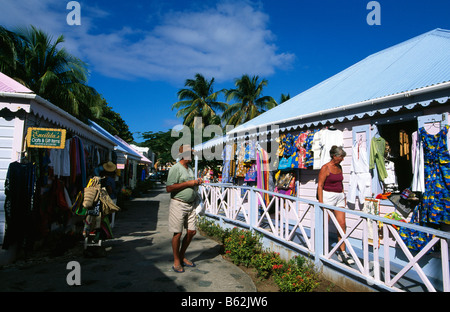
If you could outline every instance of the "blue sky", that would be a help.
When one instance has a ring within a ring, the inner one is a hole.
[[[199,72],[209,79],[215,77],[215,90],[234,87],[234,79],[246,74],[259,76],[268,80],[264,95],[271,95],[278,101],[282,93],[294,96],[374,53],[436,28],[450,29],[450,0],[409,1],[403,0],[380,0],[380,25],[368,25],[366,18],[373,9],[367,9],[368,0],[324,0],[320,1],[302,0],[265,0],[259,1],[241,0],[219,1],[204,0],[192,1],[164,0],[152,1],[80,0],[81,25],[67,25],[66,18],[71,11],[66,8],[68,0],[0,0],[0,24],[12,30],[21,26],[33,25],[56,37],[62,33],[65,38],[65,48],[89,64],[91,74],[89,82],[123,118],[129,126],[137,142],[141,141],[138,132],[168,130],[180,123],[171,107],[177,100],[177,91],[184,87],[184,81]]]

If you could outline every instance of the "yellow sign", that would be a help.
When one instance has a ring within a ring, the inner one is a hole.
[[[28,147],[43,148],[48,148],[63,149],[65,146],[66,129],[39,128],[28,128],[27,137],[27,141]]]

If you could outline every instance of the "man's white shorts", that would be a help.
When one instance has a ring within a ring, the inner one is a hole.
[[[169,222],[168,226],[170,232],[175,233],[182,233],[184,228],[195,231],[197,228],[197,215],[195,211],[194,205],[176,200],[171,198],[169,208]]]

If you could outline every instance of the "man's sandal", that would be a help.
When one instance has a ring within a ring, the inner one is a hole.
[[[196,267],[196,264],[194,262],[187,260],[191,263],[187,263],[183,261],[184,262],[180,265],[184,266],[191,267]]]
[[[173,271],[177,273],[183,273],[184,271],[183,267],[181,266],[176,266],[178,267],[172,266]]]

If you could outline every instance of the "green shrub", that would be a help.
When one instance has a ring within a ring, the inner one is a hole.
[[[264,251],[256,254],[252,257],[251,265],[257,270],[258,277],[265,278],[263,279],[267,278],[272,274],[273,270],[277,268],[285,262],[280,258],[280,254],[275,252],[268,252]]]
[[[234,264],[238,265],[242,264],[248,267],[251,263],[253,256],[261,251],[261,237],[257,234],[247,230],[239,229],[235,227],[231,230],[226,231],[224,242],[224,247],[226,255],[229,257]]]
[[[208,219],[204,217],[200,217],[198,220],[198,228],[202,231],[207,235],[216,239],[222,242],[225,234],[225,230],[213,221]]]
[[[272,275],[281,292],[312,292],[315,288],[319,286],[319,274],[314,267],[314,263],[302,256],[296,256],[287,261],[282,260],[279,253],[263,250],[261,242],[261,235],[247,230],[236,228],[223,230],[220,226],[204,217],[199,218],[199,228],[209,236],[214,237],[223,242],[226,255],[234,264],[255,267],[259,277],[265,279]]]
[[[296,256],[288,261],[285,265],[274,269],[274,279],[280,289],[281,292],[312,292],[315,288],[319,286],[319,275],[316,271],[312,263],[307,261],[304,257]]]

